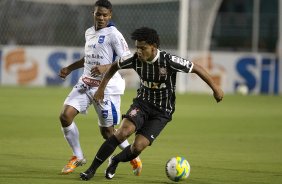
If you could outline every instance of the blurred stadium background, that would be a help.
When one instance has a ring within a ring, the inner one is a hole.
[[[278,0],[141,0],[111,0],[113,7],[113,20],[118,28],[123,34],[134,53],[134,47],[133,42],[130,38],[130,33],[135,29],[142,26],[154,27],[159,33],[161,40],[161,48],[203,65],[227,93],[235,93],[238,87],[243,85],[248,87],[249,94],[282,94],[282,66],[281,62],[282,48],[282,2]],[[66,81],[62,81],[57,75],[60,68],[67,65],[83,56],[85,30],[93,24],[91,13],[95,0],[0,0],[0,86],[72,86],[77,80],[81,71],[73,72]],[[178,92],[195,92],[204,93],[209,92],[209,88],[193,75],[182,74],[178,76],[179,84]],[[136,77],[133,71],[122,72],[129,87],[136,88]]]
[[[142,153],[144,167],[141,178],[133,176],[127,164],[120,165],[117,178],[110,182],[104,178],[105,162],[91,183],[113,183],[134,184],[154,183],[152,184],[169,183],[164,171],[164,165],[171,156],[180,155],[188,159],[192,168],[190,178],[182,183],[203,184],[282,184],[282,126],[281,99],[282,87],[282,27],[282,0],[111,0],[114,6],[113,20],[126,39],[134,53],[134,46],[129,33],[141,26],[149,26],[157,29],[161,38],[161,48],[190,59],[204,66],[227,93],[220,104],[216,104],[208,87],[194,75],[179,75],[178,91],[186,94],[178,94],[175,114],[172,121],[164,130],[152,147]],[[97,127],[97,118],[92,107],[88,116],[78,116],[76,120],[79,127],[82,148],[88,161],[86,166],[78,168],[73,175],[63,176],[59,174],[61,169],[69,157],[71,152],[63,137],[58,117],[64,99],[80,75],[80,71],[75,71],[64,81],[57,76],[59,69],[73,62],[84,55],[84,32],[93,22],[91,12],[95,0],[0,0],[0,152],[0,184],[28,183],[33,184],[77,184],[79,180],[78,174],[86,169],[103,140]],[[136,93],[134,89],[126,91],[122,98],[121,111],[125,113]],[[129,87],[135,88],[138,83],[133,71],[122,72]],[[250,96],[233,95],[241,85],[248,87]]]

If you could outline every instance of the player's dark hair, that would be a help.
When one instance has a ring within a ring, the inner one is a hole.
[[[94,6],[94,7],[101,6],[99,7],[104,7],[110,10],[112,10],[112,5],[110,1],[106,0],[97,0]]]
[[[146,27],[142,27],[137,29],[131,34],[131,38],[134,40],[141,41],[145,41],[147,43],[152,45],[155,44],[157,48],[159,48],[160,42],[159,36],[156,30]]]

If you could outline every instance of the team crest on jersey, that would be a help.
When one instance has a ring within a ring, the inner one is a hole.
[[[136,108],[134,110],[133,108],[129,114],[130,117],[135,117],[137,114],[139,110],[140,109]]]
[[[90,44],[89,43],[88,48],[96,48],[96,44]]]
[[[108,116],[108,110],[102,110],[101,113],[103,118],[106,119]]]
[[[163,67],[159,67],[159,75],[162,76],[166,76],[167,74],[167,69]]]
[[[105,38],[104,34],[103,36],[102,34],[100,37],[99,35],[98,43],[100,43],[100,44],[104,42]]]

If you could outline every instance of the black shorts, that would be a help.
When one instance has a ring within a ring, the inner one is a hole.
[[[124,116],[123,114],[123,118],[126,118],[130,120],[135,124],[136,128],[136,134],[140,134],[144,136],[150,141],[150,146],[152,143],[157,137],[169,121],[171,121],[171,115],[170,115],[165,111],[164,111],[145,101],[135,98],[133,101],[133,103],[130,108]]]

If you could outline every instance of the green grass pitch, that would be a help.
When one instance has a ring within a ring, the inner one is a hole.
[[[116,176],[112,181],[104,179],[104,171],[106,167],[106,163],[101,166],[93,179],[88,183],[111,183],[132,184],[147,183],[164,184],[175,183],[167,179],[164,167],[167,160],[174,156],[183,156],[188,160],[191,166],[190,178],[180,183],[203,184],[282,184],[282,96],[250,96],[226,95],[221,103],[217,104],[211,95],[189,94],[181,95],[177,94],[176,111],[172,120],[157,139],[152,146],[147,148],[141,155],[143,162],[143,171],[141,176],[137,177],[133,176],[129,163],[121,163],[118,168]],[[80,132],[81,144],[88,162],[86,166],[80,167],[73,174],[67,175],[60,175],[60,171],[71,155],[71,151],[63,137],[60,127],[58,116],[61,110],[63,101],[71,89],[57,87],[41,88],[6,87],[0,86],[0,184],[72,184],[85,182],[79,180],[79,173],[85,170],[90,164],[97,150],[103,141],[98,130],[97,121],[93,108],[91,107],[87,116],[79,115],[76,120]],[[126,111],[135,95],[135,90],[127,90],[122,99],[122,112]]]

